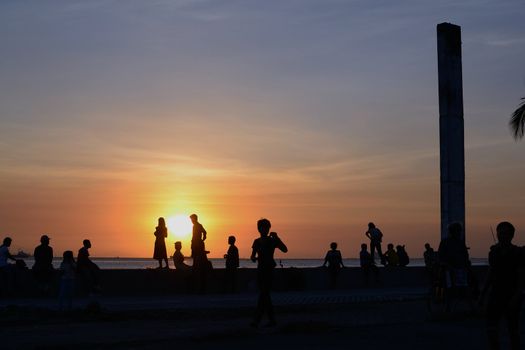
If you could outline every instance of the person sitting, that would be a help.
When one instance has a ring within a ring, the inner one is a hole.
[[[405,249],[405,246],[397,245],[396,247],[396,251],[398,256],[399,262],[399,266],[404,267],[406,267],[409,263],[409,257]]]
[[[387,263],[387,266],[392,267],[398,266],[399,264],[399,258],[396,252],[392,243],[387,244],[387,250],[384,255]]]
[[[89,249],[91,248],[91,244],[90,240],[86,239],[83,242],[83,247],[79,250],[77,260],[77,270],[85,286],[87,291],[89,295],[100,292],[99,275],[100,269],[89,257]]]
[[[182,252],[181,251],[182,247],[182,243],[180,241],[176,241],[178,242],[175,242],[175,251],[173,255],[173,259],[175,267],[178,270],[187,270],[191,267],[190,266],[184,263],[185,258]]]

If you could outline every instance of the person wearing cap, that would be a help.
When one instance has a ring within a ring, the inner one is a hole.
[[[49,243],[50,243],[50,239],[48,235],[42,235],[40,239],[41,244],[35,248],[34,253],[34,258],[35,262],[32,268],[37,281],[38,287],[42,293],[46,294],[49,292],[53,278],[54,273],[54,269],[52,264],[53,256],[53,250]]]

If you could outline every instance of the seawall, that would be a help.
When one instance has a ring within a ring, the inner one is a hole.
[[[202,279],[194,275],[191,270],[171,270],[147,269],[143,270],[100,270],[100,281],[103,296],[147,296],[181,294],[186,294],[202,292]],[[369,287],[402,288],[415,288],[429,286],[429,277],[424,267],[399,267],[393,268],[379,267],[377,278],[374,273],[370,273],[367,285],[365,276],[361,268],[347,268],[341,269],[337,277],[337,289],[353,289]],[[330,288],[330,274],[327,268],[276,268],[274,276],[274,291],[321,290]],[[10,294],[19,297],[35,296],[39,294],[36,281],[31,270],[18,270],[11,281]],[[227,281],[226,269],[215,269],[208,272],[204,280],[204,293],[224,293],[230,291],[230,286]],[[237,269],[235,287],[236,292],[255,292],[257,285],[257,271],[253,269]],[[471,270],[480,283],[484,281],[488,266],[474,266]],[[59,281],[58,273],[56,273],[52,285],[51,295],[56,294]],[[77,278],[76,283],[77,294],[83,294],[84,290],[81,279]],[[3,277],[1,283],[5,292],[6,281]]]

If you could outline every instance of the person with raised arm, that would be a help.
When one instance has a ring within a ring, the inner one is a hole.
[[[382,265],[385,265],[385,258],[382,252],[381,245],[383,234],[379,228],[378,229],[372,221],[368,225],[368,229],[365,233],[365,236],[370,239],[370,254],[373,262],[375,263],[374,252],[377,251],[379,257]]]
[[[252,251],[251,258],[252,262],[257,262],[257,275],[259,295],[255,317],[251,325],[257,328],[265,312],[269,321],[267,327],[274,327],[276,324],[273,306],[271,298],[271,293],[273,278],[273,274],[276,263],[274,259],[274,253],[276,248],[286,253],[288,249],[276,232],[270,232],[271,224],[269,220],[264,218],[256,222],[260,237],[254,240],[252,247]]]

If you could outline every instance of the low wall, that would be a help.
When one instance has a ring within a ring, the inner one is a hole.
[[[215,269],[206,274],[206,278],[200,280],[190,271],[155,269],[143,270],[100,270],[100,279],[102,290],[102,295],[111,296],[140,296],[182,294],[201,292],[201,286],[206,293],[224,293],[228,291],[227,275],[225,269]],[[368,287],[402,288],[419,287],[424,287],[428,285],[429,280],[424,267],[387,268],[379,267],[377,277],[370,272],[368,285],[361,268],[345,268],[340,270],[337,279],[337,289],[352,289]],[[330,285],[330,277],[329,270],[324,268],[276,268],[274,278],[274,291],[311,290],[319,290],[328,289]],[[27,297],[40,294],[35,279],[31,270],[16,270],[10,284],[10,295]],[[256,269],[237,269],[235,288],[237,292],[255,292],[257,285],[257,278]],[[487,270],[487,266],[473,266],[473,273],[482,283]],[[57,273],[49,293],[56,296],[59,280]],[[84,289],[80,279],[77,279],[76,288],[80,295]],[[5,292],[6,279],[2,277],[2,288]]]

